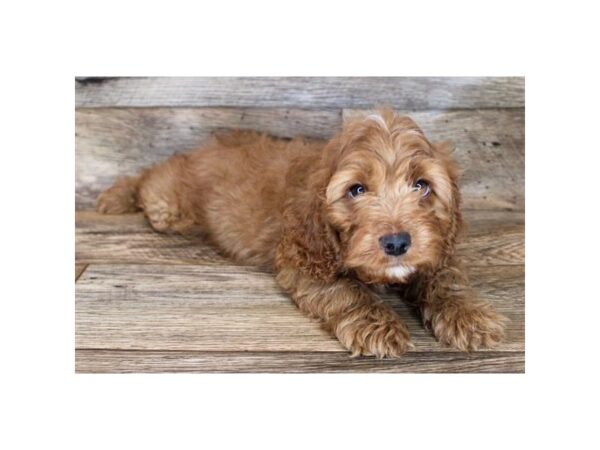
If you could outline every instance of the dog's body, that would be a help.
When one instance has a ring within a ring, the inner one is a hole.
[[[503,336],[504,319],[485,302],[476,300],[454,255],[455,242],[460,226],[459,197],[455,170],[446,146],[430,144],[413,121],[387,111],[349,123],[340,134],[328,142],[302,139],[282,140],[250,132],[236,132],[219,137],[202,149],[183,155],[176,155],[136,176],[120,179],[98,198],[98,211],[106,213],[122,213],[143,210],[152,226],[160,232],[203,233],[222,251],[238,262],[271,267],[276,271],[278,282],[292,297],[301,310],[317,319],[355,355],[398,356],[411,347],[408,331],[398,315],[380,300],[369,286],[399,284],[404,297],[419,306],[425,323],[439,340],[464,351],[497,344]]]

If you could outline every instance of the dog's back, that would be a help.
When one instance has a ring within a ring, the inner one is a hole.
[[[138,176],[121,179],[98,198],[98,211],[106,213],[120,213],[143,210],[153,227],[158,231],[187,233],[201,231],[224,252],[240,262],[264,266],[272,264],[281,232],[282,209],[286,196],[291,195],[286,182],[290,179],[298,180],[298,171],[302,171],[301,178],[318,159],[325,142],[300,138],[291,139],[280,139],[249,131],[235,131],[217,134],[213,140],[205,146],[187,154],[175,155],[164,162],[147,169]]]

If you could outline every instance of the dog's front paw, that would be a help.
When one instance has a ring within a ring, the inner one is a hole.
[[[496,312],[488,302],[479,302],[465,303],[459,302],[457,303],[449,303],[432,315],[430,325],[434,335],[442,343],[466,352],[476,350],[480,348],[492,348],[498,345],[503,339],[507,318]]]
[[[344,347],[350,351],[353,357],[362,355],[367,356],[375,356],[379,358],[397,358],[414,347],[410,340],[410,335],[408,329],[397,315],[392,311],[384,308],[372,307],[374,309],[366,313],[350,314],[339,322],[336,328],[336,335]]]

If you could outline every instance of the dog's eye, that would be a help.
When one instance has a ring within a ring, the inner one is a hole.
[[[353,198],[357,197],[365,193],[366,193],[366,189],[363,185],[359,184],[354,184],[356,185],[351,186],[348,193]]]
[[[414,190],[420,192],[422,197],[425,198],[429,196],[431,192],[431,188],[429,184],[424,180],[421,179],[416,182],[414,186]]]

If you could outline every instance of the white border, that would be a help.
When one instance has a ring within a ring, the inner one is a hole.
[[[306,2],[292,4],[280,2],[165,2],[31,2],[2,7],[3,76],[2,81],[3,133],[2,194],[3,275],[1,332],[3,353],[2,448],[254,448],[384,448],[465,448],[597,447],[596,427],[598,398],[596,360],[598,297],[595,288],[598,248],[597,125],[596,17],[585,3],[465,2]],[[73,133],[73,75],[527,75],[527,375],[510,375],[168,376],[82,376],[73,374]]]

